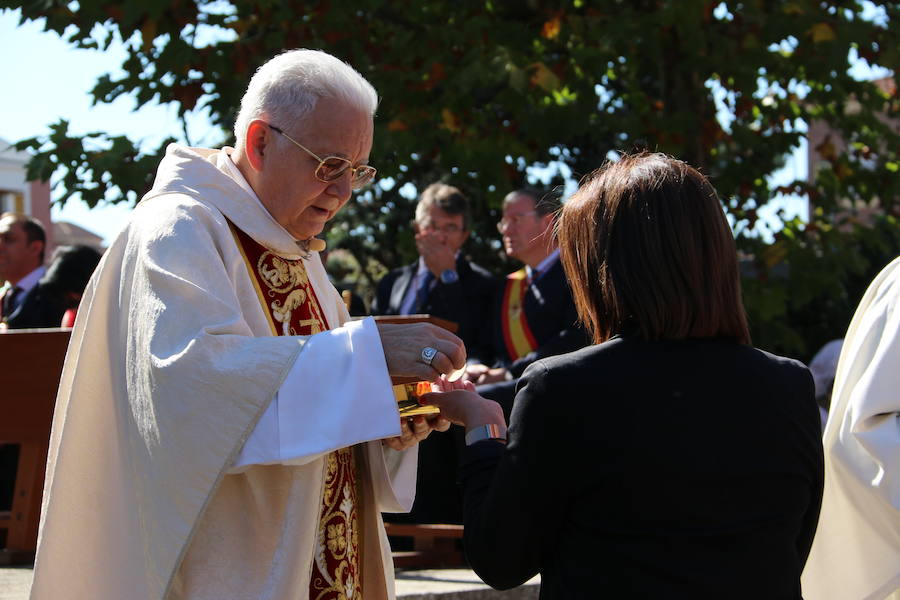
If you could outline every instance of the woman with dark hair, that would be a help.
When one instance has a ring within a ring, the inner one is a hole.
[[[471,384],[442,382],[444,393],[427,396],[451,420],[467,428],[462,470],[465,507],[465,545],[470,564],[488,584],[505,590],[541,573],[541,598],[658,598],[801,599],[799,578],[814,535],[824,482],[821,436],[812,378],[802,363],[752,348],[742,303],[735,245],[716,193],[706,178],[687,164],[657,153],[621,157],[592,174],[563,208],[557,226],[561,256],[581,319],[593,335],[594,346],[535,362],[522,375],[507,437],[500,407],[474,393]]]
[[[101,258],[101,253],[92,247],[84,245],[59,246],[53,253],[49,267],[39,283],[46,293],[54,295],[65,309],[59,326],[66,327],[73,327],[77,309],[86,286]]]

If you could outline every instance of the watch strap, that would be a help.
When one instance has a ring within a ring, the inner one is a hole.
[[[467,432],[465,436],[465,442],[468,447],[481,441],[490,440],[506,443],[506,434],[499,424],[484,424],[476,427]]]

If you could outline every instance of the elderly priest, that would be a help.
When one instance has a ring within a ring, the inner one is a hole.
[[[236,147],[211,150],[170,145],[151,188],[107,253],[87,288],[75,324],[61,382],[52,431],[32,596],[35,600],[212,599],[393,598],[392,563],[379,512],[408,510],[413,498],[417,443],[432,429],[447,429],[445,419],[400,419],[389,375],[434,379],[465,364],[465,351],[459,338],[432,325],[376,325],[372,319],[350,322],[342,300],[329,282],[318,255],[324,244],[314,236],[376,172],[368,163],[377,97],[371,85],[349,66],[323,52],[300,50],[283,53],[262,66],[250,81],[236,121]]]

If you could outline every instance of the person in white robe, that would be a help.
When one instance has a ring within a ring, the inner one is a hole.
[[[433,380],[465,365],[465,350],[457,337],[430,324],[384,325],[369,319],[350,321],[342,299],[329,282],[316,251],[324,246],[314,236],[375,172],[368,165],[377,95],[354,69],[322,51],[297,50],[276,56],[256,72],[244,97],[236,128],[236,147],[212,150],[170,145],[152,186],[103,258],[82,299],[63,370],[53,423],[31,597],[36,600],[367,598],[394,598],[392,562],[380,512],[408,511],[413,501],[417,443],[433,429],[447,430],[444,418],[400,420],[390,375]]]
[[[900,600],[900,261],[899,257],[888,265],[869,286],[851,322],[839,358],[824,437],[826,475],[822,508],[817,531],[802,578],[802,589],[806,600]]]

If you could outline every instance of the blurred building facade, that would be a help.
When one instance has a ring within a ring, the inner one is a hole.
[[[0,213],[9,211],[24,213],[34,217],[44,224],[48,240],[48,248],[54,247],[56,243],[53,237],[50,203],[50,182],[28,181],[26,177],[26,166],[31,157],[28,153],[18,151],[8,142],[0,137]]]
[[[66,245],[88,245],[102,252],[104,249],[102,237],[77,225],[63,221],[54,223],[51,214],[51,187],[49,182],[27,180],[27,164],[31,157],[29,153],[17,151],[7,140],[0,138],[0,213],[9,211],[27,214],[39,220],[44,226],[48,241],[45,255],[49,259],[55,247]]]

